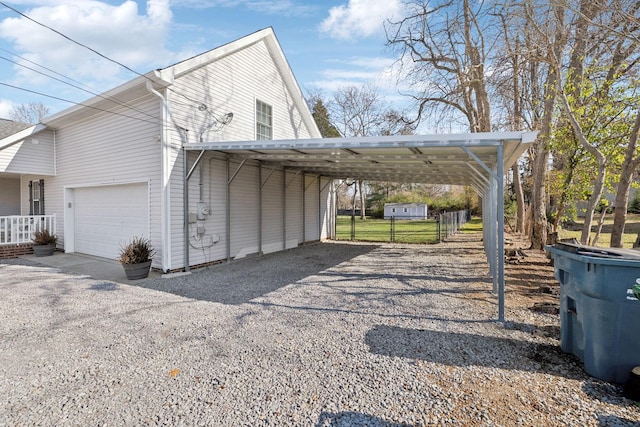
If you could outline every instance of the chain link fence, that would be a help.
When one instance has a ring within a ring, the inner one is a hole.
[[[395,243],[439,243],[458,231],[470,218],[470,210],[459,211],[443,213],[431,219],[399,215],[386,219],[378,219],[370,218],[363,220],[356,216],[338,216],[336,223],[336,240],[388,242]]]

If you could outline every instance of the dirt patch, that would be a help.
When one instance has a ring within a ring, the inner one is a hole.
[[[526,237],[518,234],[505,234],[505,250],[506,254],[505,265],[505,282],[506,292],[509,296],[510,306],[517,308],[527,308],[541,313],[559,314],[559,300],[560,286],[554,275],[554,267],[544,251],[529,249],[530,243]]]

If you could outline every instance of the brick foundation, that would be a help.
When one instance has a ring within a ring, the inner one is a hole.
[[[19,256],[33,254],[32,244],[28,243],[23,244],[7,245],[0,245],[0,259],[18,258]]]

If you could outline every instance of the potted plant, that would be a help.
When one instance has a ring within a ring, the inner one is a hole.
[[[118,260],[123,266],[127,279],[132,280],[142,279],[148,276],[152,261],[152,258],[155,253],[149,239],[142,237],[134,237],[130,242],[123,246],[121,246],[120,254]]]
[[[33,244],[32,246],[35,256],[39,257],[46,256],[50,256],[54,253],[56,246],[57,241],[57,237],[55,234],[51,234],[48,229],[42,229],[35,232],[33,238],[32,237]]]

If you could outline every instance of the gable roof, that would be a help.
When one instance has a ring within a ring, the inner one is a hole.
[[[0,140],[8,136],[12,135],[25,129],[32,126],[31,124],[24,123],[10,120],[6,119],[0,118]]]
[[[291,94],[294,102],[311,134],[311,137],[320,138],[321,134],[309,110],[308,106],[291,68],[283,52],[272,27],[268,27],[221,46],[165,68],[156,70],[156,76],[166,82],[171,82],[176,78],[194,71],[211,63],[226,57],[260,42],[264,42],[270,55],[281,75],[288,90]]]
[[[310,131],[312,137],[321,137],[320,133],[292,71],[272,28],[268,27],[246,36],[208,51],[164,68],[151,71],[102,94],[43,119],[43,123],[53,126],[91,116],[102,110],[107,110],[145,95],[149,93],[146,83],[152,83],[155,90],[171,86],[175,78],[184,75],[260,42],[264,42],[286,85],[293,98],[294,103],[298,109],[306,126]]]

